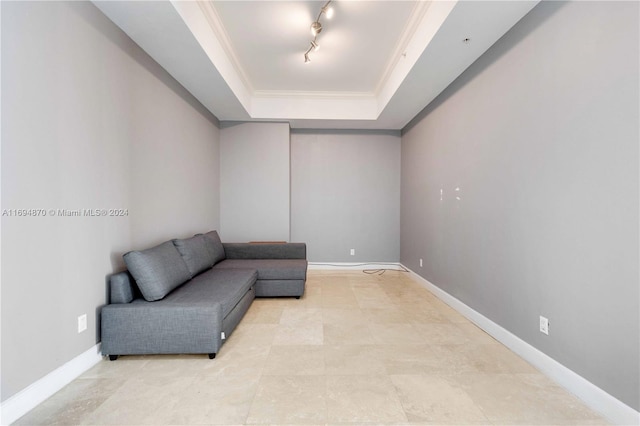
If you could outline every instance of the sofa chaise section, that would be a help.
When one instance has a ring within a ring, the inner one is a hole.
[[[279,297],[279,296],[300,298],[304,293],[305,287],[307,266],[306,253],[306,244],[302,243],[223,243],[224,250],[226,258],[215,265],[214,269],[234,269],[251,268],[257,270],[258,276],[256,283],[256,297]]]

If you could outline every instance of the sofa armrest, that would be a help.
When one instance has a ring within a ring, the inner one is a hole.
[[[104,306],[101,311],[101,350],[104,355],[144,354],[217,353],[221,345],[222,309],[219,303],[205,304],[162,304],[162,302],[136,302],[126,304],[113,304]]]
[[[306,243],[223,243],[226,258],[231,259],[306,259]]]
[[[141,294],[134,279],[128,271],[124,271],[122,272],[116,273],[110,276],[108,281],[109,283],[109,303],[114,304],[129,303],[135,299],[141,297]]]

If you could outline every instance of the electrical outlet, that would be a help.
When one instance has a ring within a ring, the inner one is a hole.
[[[355,255],[355,249],[351,248],[353,249],[350,249],[350,255],[353,256]]]
[[[80,333],[86,330],[87,328],[87,316],[88,315],[84,314],[80,316],[79,316],[77,320],[78,333]]]
[[[423,259],[419,259],[419,266],[422,267],[423,267]]]
[[[540,316],[540,332],[545,334],[548,335],[549,335],[549,320],[546,318],[542,316]]]

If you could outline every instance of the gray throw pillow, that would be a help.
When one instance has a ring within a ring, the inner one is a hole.
[[[214,264],[214,260],[207,246],[205,238],[203,235],[198,235],[187,239],[176,239],[172,242],[182,257],[192,277],[207,269],[211,268]]]
[[[207,247],[213,259],[213,265],[225,259],[226,259],[225,251],[217,231],[210,231],[204,235]]]
[[[153,301],[161,299],[174,289],[190,279],[191,277],[187,266],[171,240],[149,249],[141,251],[133,251],[126,253],[123,257],[129,271],[134,278],[144,298],[148,301]]]

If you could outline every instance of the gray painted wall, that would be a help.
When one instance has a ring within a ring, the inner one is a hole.
[[[401,262],[433,283],[638,411],[639,407],[639,146],[639,4],[635,2],[542,2],[472,66],[403,131],[402,143]],[[545,336],[538,331],[539,314],[550,318],[550,336]],[[424,268],[419,267],[419,258],[424,258]]]
[[[399,261],[400,191],[400,132],[314,131],[293,130],[291,136],[291,236],[293,241],[307,242],[307,255],[310,262],[395,262]],[[350,255],[350,248],[355,248],[355,256]]]
[[[271,241],[289,241],[290,233],[290,156],[289,123],[224,123],[220,133],[220,189],[221,205],[220,216],[221,220],[220,237],[224,242]]]
[[[2,209],[41,209],[128,208],[128,217],[2,217],[2,401],[94,346],[98,338],[96,317],[99,307],[105,303],[105,276],[122,268],[121,254],[131,249],[142,248],[173,237],[182,237],[219,226],[218,167],[218,124],[210,114],[89,2],[2,2]],[[88,314],[88,331],[77,334],[77,315]]]

